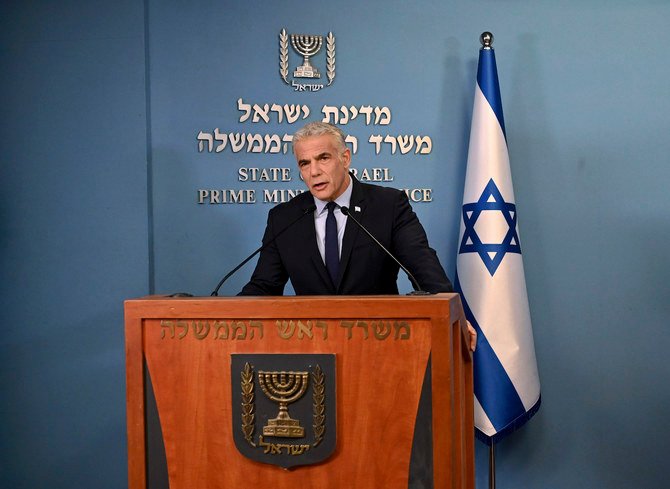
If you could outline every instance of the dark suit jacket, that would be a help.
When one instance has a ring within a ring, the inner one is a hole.
[[[333,284],[318,250],[313,214],[310,213],[296,223],[261,252],[257,265],[249,283],[245,285],[239,295],[282,295],[286,283],[289,278],[297,295],[359,295],[398,294],[397,279],[399,267],[376,243],[350,219],[347,220],[342,246],[338,284]],[[429,247],[426,234],[404,193],[395,189],[361,183],[352,176],[353,184],[350,211],[415,277],[423,290],[430,292],[451,292],[453,288],[440,263],[434,250]],[[314,204],[313,196],[307,191],[286,202],[270,210],[262,243],[266,243]]]

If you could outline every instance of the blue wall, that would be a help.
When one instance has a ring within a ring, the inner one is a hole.
[[[391,168],[395,186],[432,187],[434,202],[414,205],[443,263],[453,277],[479,34],[486,29],[494,33],[544,406],[528,425],[502,442],[496,451],[499,488],[600,487],[604,488],[663,487],[670,429],[664,419],[670,408],[670,367],[665,354],[670,348],[667,244],[670,240],[669,156],[670,66],[665,55],[670,5],[659,1],[502,2],[422,1],[260,2],[204,1],[180,4],[149,2],[26,2],[0,5],[0,114],[2,307],[7,319],[0,345],[0,487],[123,487],[126,483],[123,326],[122,301],[126,298],[182,290],[206,295],[221,276],[258,245],[269,204],[197,205],[197,188],[301,188],[300,181],[274,185],[237,181],[239,167],[293,167],[292,155],[198,151],[198,131],[292,133],[299,124],[240,122],[237,103],[308,104],[316,120],[323,105],[388,106],[393,115],[389,126],[367,126],[357,119],[344,128],[360,140],[353,166]],[[289,33],[336,34],[337,74],[333,85],[316,93],[296,93],[278,77],[278,35],[283,27]],[[377,134],[429,134],[434,144],[429,155],[375,154],[366,137]],[[252,271],[249,264],[223,288],[223,295],[234,295]],[[478,487],[486,487],[486,448],[477,444]]]
[[[0,237],[2,280],[0,299],[5,318],[0,347],[0,488],[121,488],[126,483],[125,388],[122,300],[148,292],[147,197],[144,34],[143,5],[130,2],[62,2],[58,7],[48,2],[4,2],[0,8],[0,155],[1,166]]]

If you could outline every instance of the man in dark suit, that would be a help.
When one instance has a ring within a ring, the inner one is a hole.
[[[251,279],[243,288],[239,295],[282,295],[286,282],[290,280],[297,295],[357,295],[398,294],[397,281],[399,266],[363,231],[340,210],[344,207],[412,273],[422,290],[433,293],[454,291],[434,251],[429,247],[426,234],[404,193],[395,189],[361,183],[349,172],[351,154],[345,143],[344,135],[337,127],[321,122],[311,122],[295,133],[293,140],[293,148],[302,177],[309,191],[273,208],[269,213],[263,243],[270,243],[261,253]],[[468,321],[471,351],[475,351],[477,335]]]
[[[269,214],[263,242],[268,242],[281,230],[298,220],[262,252],[250,281],[244,287],[240,295],[282,295],[286,282],[290,280],[297,295],[349,295],[398,294],[397,281],[399,266],[363,231],[340,211],[341,207],[349,208],[351,215],[370,231],[415,277],[421,289],[432,293],[453,291],[452,286],[441,265],[434,250],[429,247],[426,234],[404,193],[395,189],[361,183],[350,174],[351,152],[346,146],[343,133],[337,127],[321,122],[313,122],[308,124],[296,133],[293,140],[294,151],[302,177],[309,191],[273,208]],[[337,242],[334,261],[340,263],[328,264],[329,244],[334,240],[327,240],[329,219],[336,224]],[[333,211],[329,210],[328,202],[336,202]],[[316,205],[313,217],[309,210]]]

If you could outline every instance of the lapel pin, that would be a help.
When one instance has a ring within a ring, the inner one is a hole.
[[[354,208],[355,212],[361,212],[361,208],[359,206],[355,206]]]

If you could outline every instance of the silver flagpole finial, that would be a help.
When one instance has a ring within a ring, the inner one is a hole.
[[[482,49],[492,49],[492,45],[494,38],[493,34],[487,31],[483,32],[480,36],[480,41],[482,45]]]

